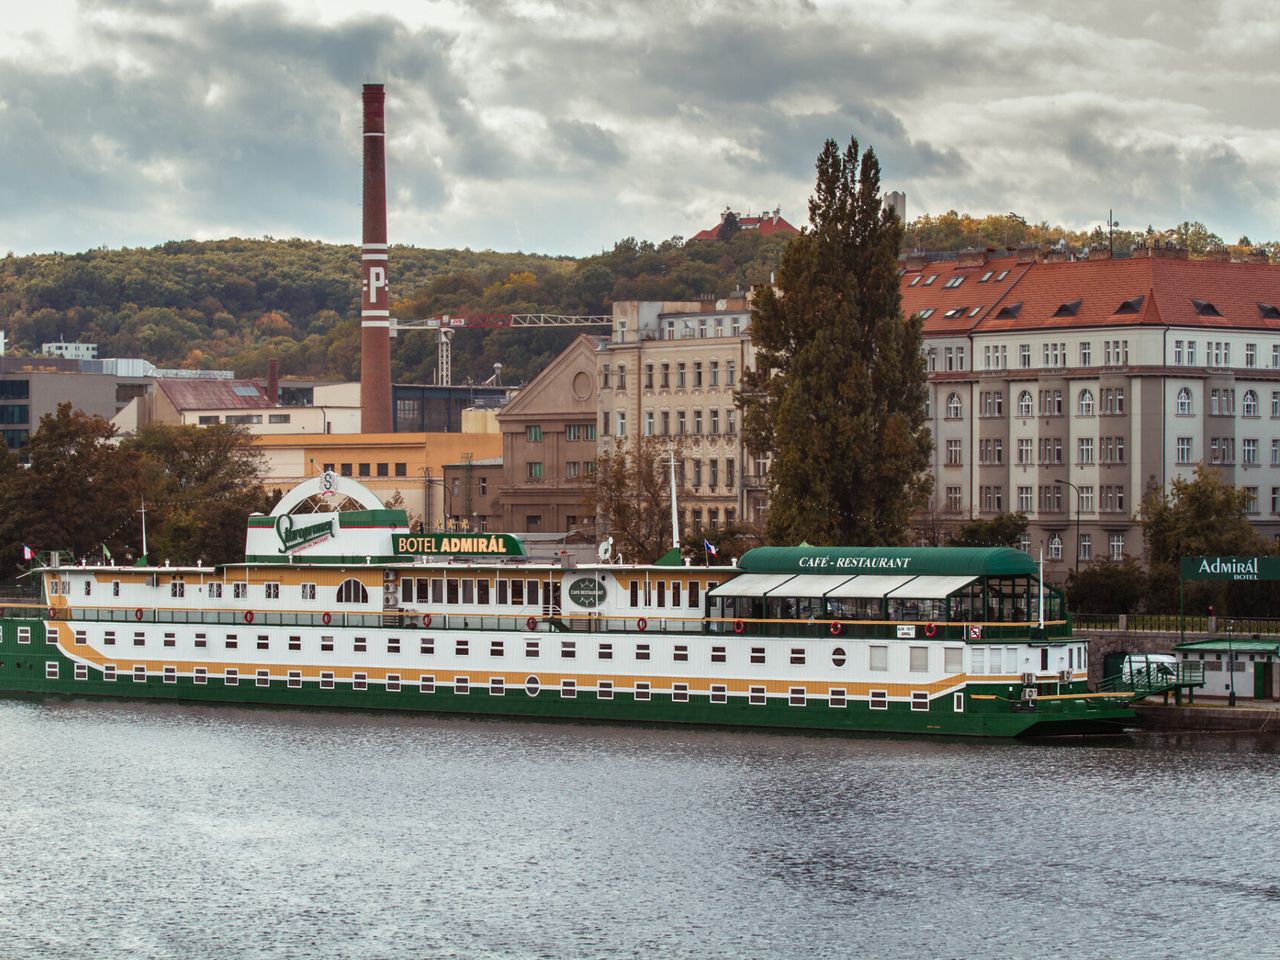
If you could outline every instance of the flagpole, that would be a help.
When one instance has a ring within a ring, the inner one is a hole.
[[[1038,586],[1039,602],[1039,627],[1043,634],[1045,621],[1044,612],[1044,558],[1043,545],[1039,550],[1039,582]]]
[[[680,546],[676,481],[676,461],[673,450],[669,459],[671,494],[671,517],[673,548],[679,552]]]

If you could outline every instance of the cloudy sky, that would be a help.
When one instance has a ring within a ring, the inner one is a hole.
[[[1200,219],[1229,240],[1280,238],[1280,0],[1068,0],[715,0],[708,2],[585,0],[38,0],[4,0],[0,55],[0,251],[28,252],[158,244],[170,239],[270,235],[355,243],[359,239],[361,83],[387,83],[391,240],[415,245],[587,254],[628,235],[657,240],[711,226],[726,205],[745,213],[777,206],[796,225],[804,224],[815,156],[827,137],[872,144],[881,158],[885,188],[906,191],[909,212],[1007,212],[1077,227],[1103,222],[1110,206],[1126,228]]]

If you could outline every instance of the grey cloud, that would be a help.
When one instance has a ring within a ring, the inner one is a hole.
[[[619,163],[622,158],[622,153],[615,135],[594,123],[568,119],[556,119],[549,122],[549,129],[553,138],[553,148],[559,151],[576,167],[611,167]]]

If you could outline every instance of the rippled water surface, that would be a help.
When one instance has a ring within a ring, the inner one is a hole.
[[[548,957],[1201,957],[1280,956],[1279,740],[1225,735],[1165,736],[1057,744],[859,739],[770,733],[155,705],[0,701],[0,957]]]

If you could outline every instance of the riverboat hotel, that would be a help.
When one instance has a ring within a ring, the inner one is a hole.
[[[603,553],[598,564],[533,561],[512,536],[412,536],[403,510],[387,509],[356,481],[327,474],[298,485],[266,516],[249,517],[245,563],[214,567],[52,565],[38,570],[45,596],[39,606],[6,606],[0,613],[0,693],[159,699],[910,733],[1006,736],[1116,732],[1133,716],[1120,695],[1087,692],[1088,641],[1074,635],[1059,592],[1041,584],[1035,562],[1017,549],[759,547],[729,566],[626,565]]]

